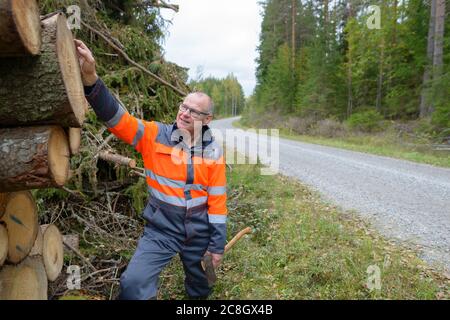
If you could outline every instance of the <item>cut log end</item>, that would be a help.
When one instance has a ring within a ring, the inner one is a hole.
[[[81,128],[69,128],[68,131],[69,141],[70,151],[71,155],[77,155],[79,152],[81,144]]]
[[[42,256],[43,252],[43,234],[41,230],[41,228],[38,228],[37,236],[33,246],[29,254],[29,256]]]
[[[6,224],[8,235],[8,253],[7,260],[14,264],[21,262],[30,252],[37,236],[38,222],[38,216],[36,204],[30,192],[26,191],[9,194],[3,219]]]
[[[45,271],[41,257],[27,257],[20,265],[16,266],[9,265],[4,267],[0,272],[0,282],[2,285],[0,289],[0,300],[48,300],[48,284]]]
[[[41,33],[39,9],[36,0],[0,0],[0,33],[2,33],[2,37],[0,37],[0,56],[10,56],[37,55],[40,51],[41,47]]]
[[[49,140],[48,153],[49,163],[49,167],[51,171],[52,175],[57,186],[62,186],[66,183],[68,176],[70,164],[69,160],[70,154],[69,142],[63,129],[59,127],[54,127],[51,133]]]
[[[57,29],[57,54],[62,75],[69,101],[73,111],[74,115],[80,124],[81,127],[85,119],[86,102],[83,85],[82,86],[81,71],[72,33],[68,27],[66,17],[62,14],[58,14],[52,18],[56,19]]]
[[[60,274],[63,266],[64,259],[63,243],[63,239],[61,234],[58,228],[54,225],[44,225],[40,227],[43,232],[43,252],[42,254],[45,268],[47,275],[49,281],[55,281]]]
[[[12,3],[12,7],[13,17],[23,44],[26,49],[31,55],[35,55],[39,53],[41,47],[40,18],[39,9],[36,0],[13,0]]]

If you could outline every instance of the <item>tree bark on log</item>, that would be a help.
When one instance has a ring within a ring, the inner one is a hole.
[[[42,257],[36,256],[34,257],[29,257],[20,264],[16,266],[10,265],[4,266],[0,273],[0,282],[2,285],[0,288],[0,300],[48,300],[48,284]]]
[[[29,55],[36,55],[40,52],[41,46],[41,30],[39,8],[35,0],[0,0],[0,57],[22,56]]]
[[[0,193],[0,220],[4,214],[4,212],[6,205],[6,199],[8,194],[6,193]]]
[[[8,236],[6,227],[2,224],[0,224],[0,267],[3,265],[7,257],[8,249]]]
[[[40,226],[43,236],[42,255],[47,277],[49,281],[55,281],[60,274],[63,266],[64,253],[63,248],[63,239],[61,234],[58,228],[55,225],[52,224],[48,225],[44,225]]]
[[[10,58],[0,59],[0,127],[9,127],[36,124],[59,124],[64,127],[81,127],[85,118],[85,108],[86,104],[78,60],[72,35],[67,25],[64,15],[58,14],[47,19],[42,22],[42,46],[41,55],[34,57]]]
[[[4,217],[1,219],[6,225],[8,236],[8,252],[7,261],[15,264],[21,262],[30,252],[36,239],[39,227],[38,222],[38,216],[37,207],[31,193],[27,191],[12,193],[8,196]]]
[[[67,180],[69,168],[69,160],[70,154],[68,140],[63,129],[57,126],[45,126],[41,127],[32,127],[8,129],[0,129],[0,192],[6,192],[41,188],[60,187],[64,185]]]

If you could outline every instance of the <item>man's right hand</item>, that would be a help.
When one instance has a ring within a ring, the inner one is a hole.
[[[92,53],[86,45],[80,40],[74,39],[76,50],[80,65],[82,80],[84,86],[91,86],[95,84],[98,78],[96,73],[95,60]]]

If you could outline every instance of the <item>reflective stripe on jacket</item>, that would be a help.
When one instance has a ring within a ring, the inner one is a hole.
[[[176,237],[184,236],[186,241],[195,236],[210,238],[208,250],[214,253],[223,253],[226,240],[226,223],[227,217],[225,164],[222,150],[219,144],[214,140],[208,127],[203,127],[203,141],[201,145],[188,148],[181,140],[175,123],[171,125],[137,119],[128,113],[111,94],[100,78],[93,87],[85,87],[86,97],[99,118],[105,122],[108,130],[125,142],[131,145],[142,154],[150,196],[149,201],[144,212],[144,217],[161,232],[169,233]]]

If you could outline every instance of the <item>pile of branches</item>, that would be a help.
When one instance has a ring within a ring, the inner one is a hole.
[[[66,234],[75,234],[79,240],[79,246],[72,246],[64,242],[67,248],[64,270],[73,270],[74,266],[80,270],[81,281],[79,288],[70,285],[75,283],[71,273],[64,274],[51,286],[49,297],[55,299],[68,295],[85,296],[98,299],[114,299],[118,293],[120,275],[124,270],[135,248],[142,231],[144,224],[137,212],[129,210],[130,200],[120,192],[107,191],[102,196],[88,202],[75,195],[62,199],[55,195],[52,202],[47,199],[44,206],[41,202],[40,211],[45,221],[58,224],[59,228]]]

